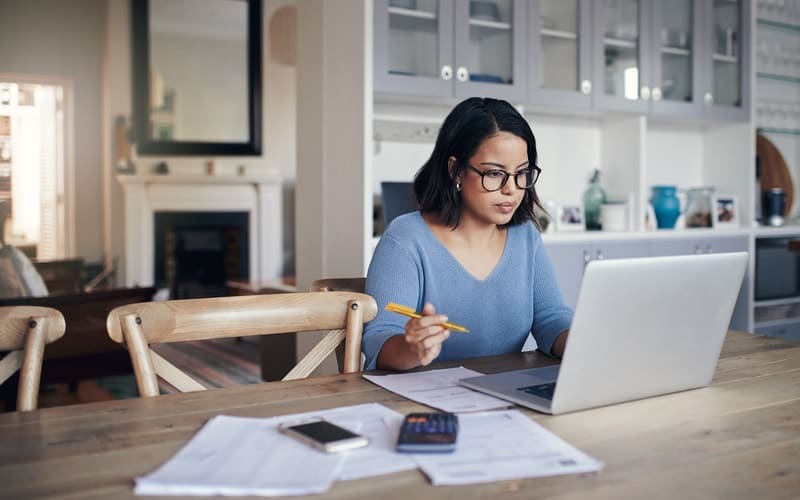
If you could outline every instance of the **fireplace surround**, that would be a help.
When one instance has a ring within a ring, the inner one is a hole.
[[[155,284],[155,213],[160,212],[243,212],[247,214],[248,234],[248,280],[261,281],[279,278],[282,273],[282,219],[281,180],[278,172],[266,172],[261,174],[241,176],[165,175],[118,175],[117,179],[123,187],[125,202],[125,286],[150,286]]]

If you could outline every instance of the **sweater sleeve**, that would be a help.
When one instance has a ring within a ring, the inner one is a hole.
[[[419,259],[390,234],[384,234],[376,248],[368,270],[365,291],[377,301],[378,311],[377,317],[365,325],[362,341],[362,349],[366,357],[365,370],[376,370],[377,357],[385,342],[394,335],[403,335],[407,317],[384,310],[387,303],[394,302],[417,309],[421,308],[421,291],[422,273]]]
[[[540,236],[537,235],[534,247],[534,317],[532,332],[540,351],[552,356],[552,348],[555,340],[561,332],[569,329],[573,315],[573,311],[565,302],[550,259]]]

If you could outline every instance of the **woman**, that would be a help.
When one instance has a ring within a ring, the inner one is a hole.
[[[518,352],[531,332],[541,352],[561,357],[573,313],[563,300],[533,214],[534,206],[541,207],[534,186],[539,174],[535,138],[525,119],[507,102],[488,98],[470,98],[457,105],[443,122],[431,157],[416,174],[413,187],[420,210],[394,219],[380,239],[367,273],[366,292],[377,300],[379,315],[365,327],[363,342],[367,369],[405,370],[443,360]],[[411,320],[383,309],[390,301],[421,310],[423,317]],[[440,324],[449,319],[470,329],[469,333],[450,332]]]

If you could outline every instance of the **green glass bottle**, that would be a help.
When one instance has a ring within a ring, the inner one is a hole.
[[[600,184],[600,173],[599,169],[594,169],[592,173],[589,185],[583,195],[583,200],[586,224],[587,230],[599,230],[603,227],[600,222],[600,213],[601,207],[606,201],[606,194]]]

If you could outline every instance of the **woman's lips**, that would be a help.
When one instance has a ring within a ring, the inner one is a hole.
[[[500,203],[495,205],[499,210],[501,213],[505,214],[512,213],[514,210],[516,206],[514,203],[508,202],[503,202],[505,203]]]

